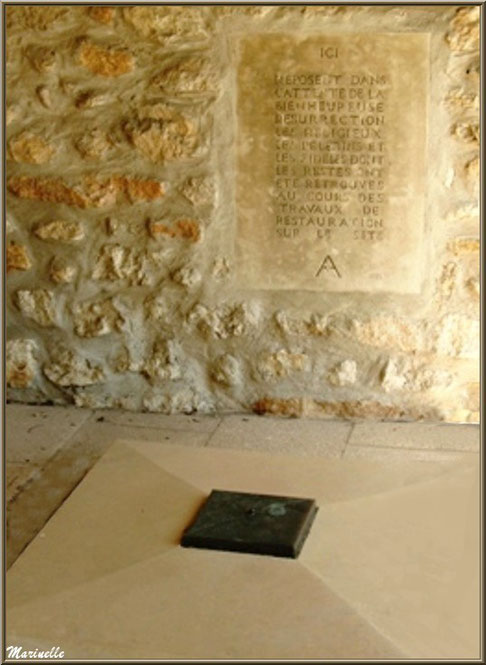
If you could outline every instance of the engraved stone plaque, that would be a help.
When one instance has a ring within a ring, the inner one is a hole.
[[[242,37],[237,45],[237,168],[236,199],[238,224],[236,252],[240,280],[252,289],[418,293],[421,287],[425,198],[428,53],[428,35],[420,33],[381,34],[298,35],[288,34],[264,34]]]

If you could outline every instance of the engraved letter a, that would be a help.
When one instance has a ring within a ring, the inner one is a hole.
[[[334,270],[337,276],[341,278],[341,276],[334,261],[330,255],[327,255],[322,262],[315,276],[318,277],[323,270],[329,271],[330,270]]]

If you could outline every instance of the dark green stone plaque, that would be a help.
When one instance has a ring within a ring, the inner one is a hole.
[[[213,490],[199,511],[193,523],[185,530],[181,542],[181,546],[264,554],[283,557],[297,558],[308,534],[318,508],[313,499],[308,499],[227,491]]]

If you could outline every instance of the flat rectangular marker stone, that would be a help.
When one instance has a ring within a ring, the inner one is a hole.
[[[181,546],[262,554],[284,557],[297,558],[308,534],[318,509],[313,499],[213,490],[197,515],[193,523],[185,530],[181,542]]]
[[[425,204],[427,191],[427,106],[429,67],[429,33],[372,33],[361,33],[304,35],[292,33],[246,35],[233,44],[238,99],[236,105],[236,208],[237,212],[236,265],[240,284],[250,289],[299,290],[329,292],[420,293],[423,281]]]

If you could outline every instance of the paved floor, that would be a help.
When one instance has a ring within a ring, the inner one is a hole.
[[[113,411],[93,411],[62,407],[43,407],[11,404],[6,409],[7,567],[11,565],[110,445],[119,438],[182,446],[248,450],[270,453],[282,453],[300,457],[355,458],[398,464],[408,461],[432,461],[440,464],[477,458],[479,450],[479,427],[475,425],[448,425],[442,424],[349,422],[299,419],[284,419],[246,415],[210,416],[171,416]]]
[[[190,429],[206,423],[183,422],[189,429],[137,429],[137,437],[114,442],[10,567],[6,581],[6,643],[30,649],[60,646],[68,659],[228,659],[352,659],[377,661],[381,659],[479,659],[479,644],[479,466],[477,453],[447,450],[447,461],[439,450],[426,450],[427,461],[418,460],[406,449],[399,459],[365,459],[346,454],[345,440],[337,446],[334,431],[329,446],[319,444],[316,428],[332,432],[321,423],[302,423],[301,455],[294,454],[298,436],[292,422],[232,419],[235,445],[239,427],[258,439],[260,450],[236,450],[212,445],[225,422],[211,432]],[[180,537],[212,488],[314,498],[320,508],[298,559],[180,547]],[[292,449],[290,455],[274,452],[274,429]],[[58,472],[45,486],[41,501],[63,475]],[[444,441],[429,429],[425,446]],[[368,430],[369,442],[376,443],[376,432]]]

